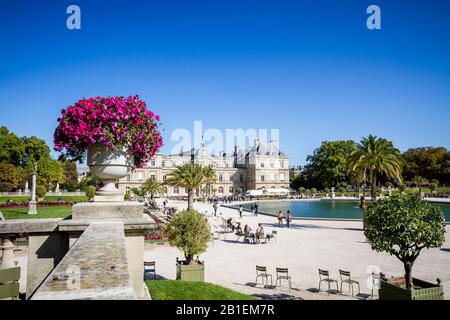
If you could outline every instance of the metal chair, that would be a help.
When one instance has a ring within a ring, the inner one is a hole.
[[[371,297],[373,300],[374,296],[374,290],[380,288],[380,283],[382,278],[382,274],[380,273],[372,273],[372,280]]]
[[[258,279],[261,278],[262,278],[262,285],[264,285],[264,279],[266,279],[266,285],[268,285],[268,278],[270,277],[271,282],[271,286],[273,286],[273,282],[272,275],[267,273],[267,268],[262,266],[256,266],[256,275],[257,273],[256,280],[256,284],[258,284]]]
[[[19,298],[19,287],[20,271],[21,271],[20,267],[14,267],[16,268],[0,269],[0,300],[5,299],[12,299],[14,300]]]
[[[355,284],[358,286],[358,296],[361,292],[360,291],[360,286],[359,282],[351,279],[351,273],[347,271],[339,270],[340,277],[341,281],[341,294],[343,291],[343,284],[345,283],[349,285],[349,290],[351,290],[352,296],[353,298],[354,294],[354,288],[353,288]]]
[[[154,262],[144,262],[144,275],[149,274],[147,273],[153,274],[153,279],[155,280],[157,279],[156,268],[156,262],[152,261]]]
[[[281,287],[282,285],[282,280],[284,280],[288,281],[289,285],[289,293],[291,290],[291,278],[289,275],[288,269],[286,268],[276,268],[276,272],[277,276],[276,284],[277,286],[279,281]]]
[[[331,288],[331,284],[334,283],[336,284],[337,291],[339,292],[339,286],[338,281],[330,278],[330,274],[329,271],[319,269],[319,276],[320,280],[319,285],[319,291],[321,291],[321,286],[322,282],[327,282],[328,284],[328,294],[330,294]]]

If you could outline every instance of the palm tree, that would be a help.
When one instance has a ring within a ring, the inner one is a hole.
[[[422,188],[423,186],[427,186],[429,184],[428,180],[420,176],[417,176],[412,179],[411,184],[414,185],[419,188],[419,194],[421,197],[422,193]]]
[[[141,192],[145,195],[150,194],[151,198],[152,200],[155,194],[160,194],[164,193],[164,187],[153,177],[151,177],[144,182],[141,187]]]
[[[181,187],[187,190],[188,196],[188,211],[193,210],[193,204],[194,190],[199,187],[205,184],[214,183],[216,180],[216,175],[215,171],[212,166],[208,166],[204,167],[198,164],[188,163],[183,165],[177,166],[175,170],[168,175],[164,184],[172,186],[176,186]]]
[[[376,190],[377,180],[380,175],[384,175],[389,179],[391,179],[400,184],[402,180],[401,176],[402,162],[400,151],[393,146],[392,142],[385,139],[370,135],[366,138],[363,138],[351,156],[349,169],[357,178],[361,182],[369,181],[371,186],[371,194],[372,200],[376,200]]]

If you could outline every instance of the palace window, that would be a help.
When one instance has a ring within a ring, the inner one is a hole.
[[[179,194],[179,187],[174,187],[174,194]]]
[[[244,181],[244,177],[241,173],[240,175],[240,182],[243,182]]]
[[[284,175],[282,172],[280,175],[280,181],[284,181]]]
[[[274,168],[275,166],[273,162],[271,162],[270,165],[271,168]]]
[[[283,168],[284,168],[284,162],[280,162],[280,167]]]
[[[156,180],[156,177],[153,173],[150,177],[155,180]]]
[[[221,185],[218,189],[218,193],[223,194],[224,193],[224,189]]]
[[[142,181],[143,179],[143,172],[138,172],[138,181]]]
[[[261,181],[265,181],[265,176],[263,175],[261,175]]]
[[[261,162],[260,164],[261,168],[262,168],[266,167],[264,166],[264,162]]]
[[[163,175],[163,181],[166,181],[167,176],[165,175]]]
[[[234,188],[233,187],[229,187],[229,193],[234,193]]]
[[[156,160],[151,160],[151,166],[154,167],[156,166]]]
[[[223,180],[223,176],[221,173],[219,176],[219,182],[222,182]]]

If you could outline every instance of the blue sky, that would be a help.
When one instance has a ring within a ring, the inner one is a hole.
[[[237,128],[280,128],[280,147],[291,156],[291,163],[304,164],[306,156],[324,140],[354,139],[373,134],[392,140],[400,150],[420,146],[450,146],[450,1],[356,1],[266,1],[262,0],[218,1],[81,1],[49,1],[1,0],[0,8],[0,123],[20,135],[34,135],[44,138],[53,147],[52,136],[61,109],[83,97],[139,94],[162,119],[167,152],[171,150],[170,133],[177,128],[193,129],[193,120],[202,120],[204,128],[232,129]],[[371,31],[366,28],[366,9],[372,3],[381,7],[382,29]],[[66,9],[72,3],[81,7],[81,30],[66,29]]]

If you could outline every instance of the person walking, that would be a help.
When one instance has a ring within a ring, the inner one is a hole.
[[[243,217],[243,209],[242,205],[240,205],[239,210],[239,216],[241,220]]]
[[[287,210],[286,217],[286,227],[289,228],[290,228],[291,216],[290,210]]]
[[[217,211],[219,207],[219,205],[216,201],[213,206],[214,212],[214,217],[218,216],[217,215]]]
[[[281,210],[280,210],[277,217],[278,219],[278,227],[281,227],[282,229],[283,225],[283,215]]]
[[[254,208],[255,206],[255,211],[254,216],[258,216],[259,211],[257,210],[259,210],[259,206],[258,203],[255,203]]]

